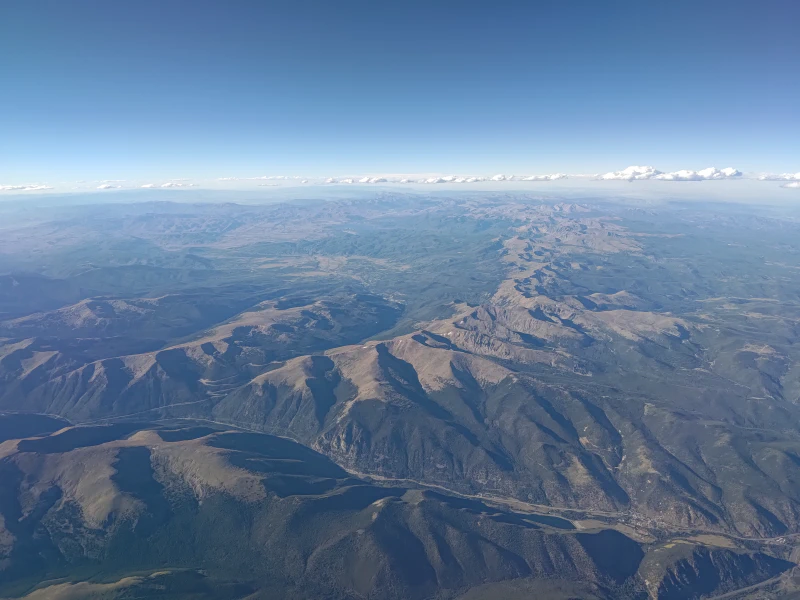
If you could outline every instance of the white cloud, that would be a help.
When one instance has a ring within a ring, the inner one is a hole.
[[[800,189],[800,181],[794,181],[785,184],[780,187],[787,188]]]
[[[623,180],[630,181],[644,179],[649,179],[662,173],[651,166],[630,166],[621,171],[610,172],[603,175],[600,178],[604,180]]]
[[[142,185],[141,187],[150,189],[159,187],[162,188],[172,188],[191,187],[195,187],[196,184],[192,183],[185,183],[186,180],[171,180],[167,182],[159,185],[157,184],[150,183]]]
[[[25,185],[0,185],[0,191],[36,191],[47,190],[54,189],[50,186],[39,184],[27,184]]]
[[[217,181],[275,181],[300,184],[313,183],[338,184],[377,184],[381,183],[404,184],[416,183],[433,185],[440,184],[470,184],[480,182],[545,182],[566,179],[590,179],[628,181],[647,180],[670,181],[704,181],[737,179],[743,177],[742,171],[731,167],[720,169],[713,167],[697,170],[686,169],[669,172],[658,170],[653,166],[643,165],[641,166],[630,166],[625,169],[602,174],[566,174],[561,172],[535,175],[511,175],[497,174],[493,176],[461,175],[444,174],[407,176],[399,175],[345,177],[309,178],[300,176],[266,175],[251,177],[220,177]],[[795,174],[763,174],[759,179],[781,181],[800,181],[800,172]],[[183,179],[171,179],[168,183],[149,187],[188,187],[197,184],[177,183],[191,180]]]
[[[105,183],[107,184],[102,184],[96,188],[99,190],[117,189],[121,187],[121,186],[109,184],[110,183]]]
[[[293,177],[278,175],[269,176],[263,175],[262,176],[246,177],[235,177],[237,176],[221,177],[217,178],[217,181],[237,181],[241,180],[246,181],[258,181],[281,180],[301,179],[301,177]],[[189,181],[189,179],[172,179],[169,181]]]
[[[368,184],[382,183],[387,182],[387,178],[376,176],[372,177],[368,176],[365,176],[358,179],[357,182],[363,184]],[[344,179],[339,182],[342,183],[353,183],[353,179]],[[335,180],[328,180],[328,182],[335,182]]]
[[[692,181],[715,180],[729,179],[741,177],[742,173],[736,169],[732,168],[725,168],[720,170],[712,167],[698,171],[684,170],[656,175],[654,179],[676,181]]]
[[[667,181],[698,181],[731,179],[741,177],[742,173],[733,167],[718,169],[711,167],[697,171],[691,170],[682,170],[666,173],[660,171],[651,166],[631,166],[623,170],[607,173],[599,177],[603,180],[620,180],[629,181],[653,179]]]
[[[417,183],[430,184],[457,183],[455,184],[471,183],[487,181],[487,177],[477,176],[466,176],[447,175],[443,176],[436,176],[420,179]],[[498,176],[504,179],[492,179],[495,181],[508,181],[509,179],[504,176]],[[399,183],[409,183],[412,181],[408,179],[401,179]]]
[[[557,174],[524,176],[520,177],[520,181],[551,181],[563,179],[567,178],[567,175],[562,173],[555,173]]]
[[[698,181],[706,179],[699,174],[701,173],[691,170],[680,170],[675,172],[655,174],[652,178],[654,179],[670,181]]]
[[[472,183],[490,181],[498,182],[505,181],[549,181],[566,178],[567,176],[560,173],[555,174],[520,177],[499,175],[489,178],[482,176],[454,175],[439,175],[423,177],[420,179],[412,179],[408,177],[371,177],[367,176],[356,179],[340,179],[337,183],[352,183],[356,181],[360,183],[393,183],[406,184],[413,183],[434,185],[451,183],[456,184]],[[325,183],[336,183],[337,180],[333,178],[328,178]]]
[[[758,177],[759,180],[782,181],[800,181],[800,172],[795,173],[773,174],[768,174]]]
[[[482,177],[477,177],[459,176],[450,175],[446,176],[441,176],[428,178],[420,181],[423,183],[432,184],[449,183],[470,183],[478,181],[485,181],[486,178]]]
[[[432,177],[419,181],[422,183],[434,184],[441,183],[459,183],[457,184],[482,182],[486,181],[499,182],[528,181],[551,181],[565,178],[568,176],[559,172],[555,174],[526,176],[507,176],[502,174],[498,174],[490,178],[479,176],[456,176],[452,175]]]

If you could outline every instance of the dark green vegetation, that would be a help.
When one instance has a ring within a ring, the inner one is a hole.
[[[1,459],[0,593],[49,597],[157,597],[155,589],[175,589],[174,597],[244,597],[250,594],[336,598],[708,598],[723,594],[789,594],[800,515],[800,222],[791,210],[696,204],[639,206],[592,202],[566,204],[512,196],[437,197],[381,195],[369,199],[260,206],[156,203],[47,208],[4,205],[0,245],[0,412]],[[230,428],[290,437],[294,442],[253,433],[219,433]],[[43,580],[63,587],[31,592]],[[67,430],[57,417],[85,427]]]

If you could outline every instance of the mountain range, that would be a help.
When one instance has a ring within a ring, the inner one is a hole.
[[[378,193],[361,199],[269,205],[155,203],[59,207],[45,213],[24,205],[2,207],[7,224],[0,251],[0,470],[4,471],[0,503],[0,594],[15,598],[242,597],[417,598],[783,598],[795,593],[795,544],[800,528],[800,385],[797,215],[788,209],[585,201],[571,202],[508,194],[411,195]]]

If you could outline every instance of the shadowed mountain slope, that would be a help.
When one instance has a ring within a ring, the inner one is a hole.
[[[646,583],[639,573],[649,547],[611,529],[581,532],[567,520],[508,511],[477,501],[414,488],[379,486],[355,479],[325,457],[289,440],[264,435],[180,426],[127,425],[69,428],[46,436],[7,441],[0,445],[0,468],[4,483],[0,497],[0,594],[33,598],[85,593],[123,598],[134,589],[147,590],[154,580],[174,586],[176,594],[197,591],[212,597],[224,590],[232,597],[266,597],[277,592],[286,597],[372,598],[456,598],[472,588],[484,594],[490,582],[567,590],[576,585],[591,588],[597,598],[646,598]],[[781,573],[790,563],[758,553],[696,546],[697,560],[666,565],[661,576],[665,597],[681,587],[674,574],[692,564],[712,591],[734,582],[731,569],[743,568],[735,584],[754,583]],[[37,579],[64,580],[35,586]],[[80,584],[82,574],[95,582]],[[191,573],[202,568],[201,581]]]

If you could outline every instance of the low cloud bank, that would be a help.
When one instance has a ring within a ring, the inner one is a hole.
[[[694,181],[719,180],[740,178],[743,174],[739,170],[731,167],[720,169],[711,167],[697,171],[691,170],[682,170],[671,172],[662,172],[651,166],[630,166],[623,170],[606,173],[600,176],[600,180],[621,180],[625,181],[648,180],[653,179],[667,181]]]
[[[800,172],[795,173],[773,174],[769,174],[763,175],[758,177],[759,180],[766,181],[800,181]]]
[[[54,187],[40,184],[28,184],[26,185],[0,185],[0,191],[35,191],[50,190]]]

